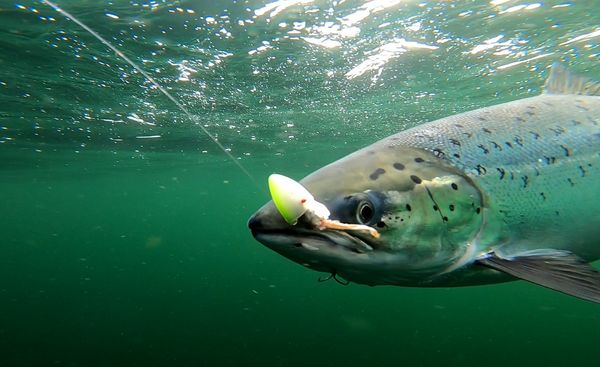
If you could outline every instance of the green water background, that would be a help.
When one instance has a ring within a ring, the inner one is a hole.
[[[511,1],[403,2],[373,13],[355,25],[361,33],[351,38],[325,34],[317,28],[348,24],[347,16],[365,8],[366,1],[315,1],[287,7],[277,14],[256,15],[266,1],[63,1],[59,4],[110,40],[168,88],[260,182],[257,188],[200,130],[147,82],[91,36],[38,1],[0,1],[0,366],[363,366],[367,365],[564,366],[595,365],[600,334],[600,307],[521,282],[481,287],[446,289],[417,289],[317,283],[319,275],[278,256],[251,239],[245,220],[266,200],[266,177],[274,171],[298,178],[356,149],[405,128],[462,111],[538,94],[550,63],[556,60],[590,76],[600,77],[599,10],[596,1]],[[389,43],[400,38],[439,48],[401,52],[377,68],[353,79],[346,74]],[[307,42],[306,37],[339,41],[339,47],[327,48]]]

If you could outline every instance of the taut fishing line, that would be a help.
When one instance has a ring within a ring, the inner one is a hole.
[[[88,26],[71,14],[52,2],[47,0],[41,0],[41,2],[49,6],[62,15],[74,22],[101,42],[115,53],[137,71],[149,82],[155,87],[181,110],[195,125],[199,126],[203,133],[207,135],[248,178],[256,185],[259,190],[263,191],[254,178],[244,166],[219,142],[217,138],[210,133],[202,124],[198,122],[196,117],[193,115],[164,88],[153,78],[139,66],[123,53],[108,41]]]

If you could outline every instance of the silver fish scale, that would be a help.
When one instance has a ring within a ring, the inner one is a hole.
[[[597,194],[600,190],[600,96],[543,95],[480,109],[435,121],[407,130],[383,140],[379,144],[416,147],[429,151],[463,171],[479,186],[487,197],[493,213],[506,225],[508,240],[519,238],[519,247],[528,248],[528,242],[535,242],[539,248],[540,239],[551,241],[550,247],[561,247],[558,241],[571,249],[584,246],[590,241],[589,237],[600,235],[600,230],[595,228],[600,221]],[[600,255],[600,246],[595,246],[598,255]]]

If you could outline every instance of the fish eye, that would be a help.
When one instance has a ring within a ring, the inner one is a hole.
[[[380,221],[384,208],[384,203],[382,199],[377,193],[371,192],[360,192],[338,197],[330,202],[328,206],[331,212],[331,219],[338,220],[344,223],[351,223],[367,225],[373,225]]]
[[[359,203],[357,207],[356,214],[356,216],[357,222],[361,224],[368,224],[373,218],[374,214],[374,210],[373,205],[368,201],[364,200],[360,202]]]

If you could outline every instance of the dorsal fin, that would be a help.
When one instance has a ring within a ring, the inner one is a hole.
[[[586,77],[580,76],[570,71],[565,67],[557,63],[554,63],[551,68],[549,77],[547,79],[544,86],[544,92],[548,94],[565,94],[588,95],[600,95],[600,82],[592,80]]]

